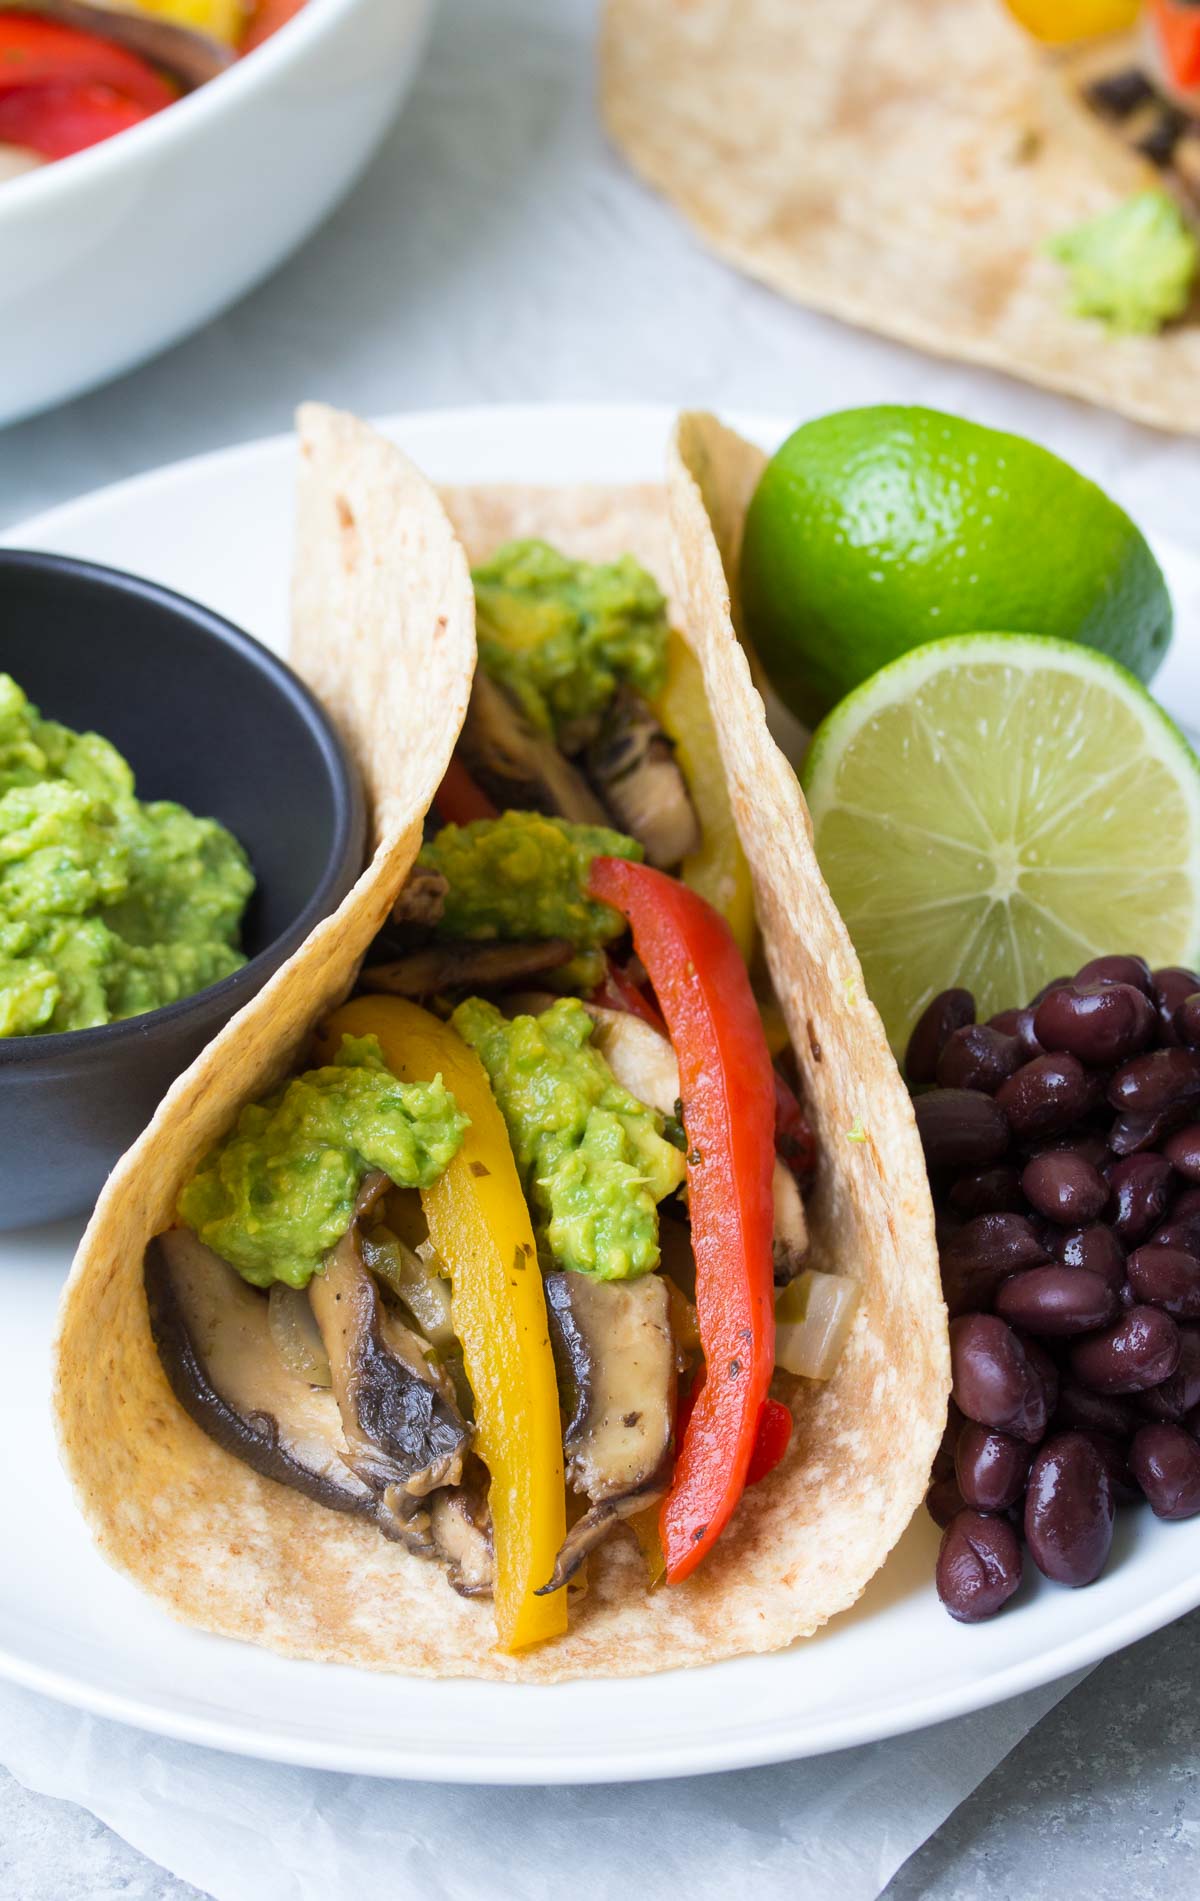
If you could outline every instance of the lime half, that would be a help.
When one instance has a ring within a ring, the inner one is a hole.
[[[1183,736],[1129,672],[1108,658],[1073,643],[1027,635],[973,634],[927,644],[887,666],[843,700],[819,727],[801,775],[814,820],[817,856],[863,963],[867,986],[899,1051],[925,1004],[944,987],[961,984],[974,992],[980,1018],[1028,1001],[1040,985],[1102,953],[1139,952],[1154,965],[1192,962],[1200,941],[1200,766]]]

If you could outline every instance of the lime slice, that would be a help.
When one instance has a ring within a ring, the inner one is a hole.
[[[944,987],[962,984],[974,993],[980,1018],[1028,1001],[1040,985],[1106,952],[1141,952],[1153,965],[1193,962],[1200,939],[1200,765],[1185,739],[1129,672],[1104,656],[1076,644],[1028,635],[974,634],[928,644],[887,666],[842,701],[820,726],[802,772],[820,863],[862,960],[867,986],[898,1052],[925,1004]]]

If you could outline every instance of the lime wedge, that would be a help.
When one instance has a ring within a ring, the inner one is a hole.
[[[882,669],[839,704],[817,730],[801,776],[813,817],[818,858],[863,963],[867,986],[898,1052],[925,1004],[944,987],[962,984],[975,994],[979,1018],[1027,1001],[1042,984],[1104,952],[1139,952],[1154,965],[1193,962],[1200,942],[1200,765],[1183,736],[1130,673],[1101,654],[1073,643],[1025,635],[975,634],[929,643]]]

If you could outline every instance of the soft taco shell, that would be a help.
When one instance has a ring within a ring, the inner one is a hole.
[[[794,300],[934,352],[1003,369],[1173,431],[1200,431],[1200,325],[1195,316],[1155,337],[1115,337],[1069,313],[1063,270],[1044,254],[1044,241],[1160,178],[1070,102],[1070,66],[1045,54],[1006,14],[999,0],[717,0],[608,0],[602,38],[602,100],[608,129],[641,174],[675,203],[720,254]]]
[[[360,747],[379,810],[397,829],[350,900],[182,1080],[108,1186],[84,1242],[63,1302],[56,1401],[64,1458],[105,1555],[184,1620],[296,1656],[404,1672],[533,1681],[643,1673],[787,1645],[853,1602],[891,1549],[919,1500],[945,1417],[949,1365],[929,1202],[912,1114],[844,931],[817,871],[798,783],[772,742],[729,620],[725,584],[704,504],[737,516],[757,454],[705,418],[685,419],[667,489],[453,490],[443,500],[473,560],[513,534],[543,534],[592,559],[633,551],[665,581],[678,554],[675,612],[700,653],[766,931],[772,971],[809,1081],[821,1152],[820,1186],[809,1213],[816,1261],[862,1278],[863,1306],[835,1379],[797,1404],[798,1432],[785,1463],[750,1495],[703,1570],[682,1587],[649,1593],[633,1541],[617,1535],[589,1563],[589,1588],[564,1639],[514,1659],[496,1654],[490,1606],[455,1596],[438,1567],[253,1472],[211,1443],[173,1400],[149,1334],[140,1271],[145,1242],[169,1217],[180,1182],[241,1104],[287,1068],[309,1029],[344,988],[411,860],[417,826],[455,741],[473,662],[469,584],[433,500],[400,457],[345,421],[307,412],[304,438],[312,448],[297,588],[297,649]],[[348,629],[357,629],[366,673],[405,686],[396,713],[409,737],[437,731],[401,775],[394,747],[379,745],[371,701],[357,701],[327,662]],[[417,585],[400,554],[402,517],[412,511],[442,583]],[[346,495],[358,524],[358,565],[349,578],[330,545]],[[402,591],[389,616],[363,613],[365,571],[378,606]],[[436,663],[425,646],[445,617]]]

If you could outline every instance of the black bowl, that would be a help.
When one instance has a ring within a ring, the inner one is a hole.
[[[361,869],[365,846],[365,806],[359,778],[323,710],[292,671],[249,636],[197,603],[134,576],[65,557],[0,549],[0,668],[14,677],[45,716],[108,737],[133,765],[141,798],[171,798],[226,825],[248,850],[258,884],[242,926],[248,964],[229,977],[189,998],[122,1022],[81,1031],[0,1039],[0,1229],[80,1212],[91,1204],[115,1160],[144,1127],[171,1082],[347,894]]]

